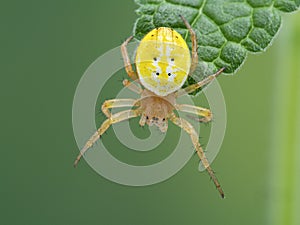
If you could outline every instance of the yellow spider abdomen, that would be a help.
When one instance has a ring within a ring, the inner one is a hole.
[[[176,91],[176,90],[180,89],[186,80],[190,69],[191,61],[190,51],[185,41],[179,33],[170,28],[165,27],[161,27],[152,30],[142,39],[137,49],[135,63],[139,79],[143,86],[149,90],[160,96],[165,96]]]

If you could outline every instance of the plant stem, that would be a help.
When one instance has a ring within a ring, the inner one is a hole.
[[[280,42],[276,74],[270,77],[270,83],[273,78],[276,84],[274,85],[273,116],[271,135],[271,150],[270,154],[271,166],[269,206],[269,225],[293,225],[300,224],[300,194],[299,190],[300,186],[300,47],[299,43],[300,37],[300,27],[299,22],[300,18],[299,14],[286,19],[281,33]]]

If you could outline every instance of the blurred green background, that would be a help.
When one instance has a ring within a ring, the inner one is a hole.
[[[72,130],[72,102],[76,86],[87,67],[99,56],[122,43],[131,33],[136,16],[134,10],[138,7],[131,1],[42,1],[30,0],[28,1],[10,1],[2,2],[0,10],[1,32],[0,38],[1,48],[1,80],[0,85],[1,111],[0,216],[0,223],[5,225],[26,224],[47,224],[51,225],[70,224],[104,224],[108,225],[119,224],[250,224],[300,224],[299,211],[300,199],[299,195],[300,153],[300,90],[300,65],[300,14],[286,15],[281,32],[271,47],[264,54],[250,55],[241,70],[234,76],[220,76],[219,80],[226,100],[228,121],[225,139],[220,153],[212,165],[217,174],[226,194],[226,199],[221,199],[206,173],[198,173],[198,159],[194,156],[181,171],[171,178],[161,183],[145,187],[129,187],[110,182],[97,174],[82,160],[78,168],[74,170],[72,163],[78,153]],[[131,156],[147,162],[146,156],[140,155],[135,156],[120,145],[120,149],[113,148],[113,154],[130,161]],[[171,151],[166,143],[160,150],[153,153],[151,157],[165,158]],[[121,89],[121,78],[126,76],[124,72],[119,72],[108,84]],[[108,85],[99,99],[113,98],[116,91]],[[114,143],[113,131],[109,130],[103,139],[106,144]],[[195,101],[202,105],[201,96]],[[177,133],[177,129],[171,128],[170,132]],[[99,115],[98,122],[102,121],[103,117]]]

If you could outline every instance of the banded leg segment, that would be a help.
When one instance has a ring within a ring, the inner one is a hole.
[[[195,114],[202,117],[203,118],[198,118],[196,119],[200,122],[207,122],[211,121],[212,117],[212,114],[210,110],[208,109],[196,106],[184,104],[178,104],[176,105],[175,106],[176,110],[177,110],[190,113]]]
[[[89,139],[81,150],[79,154],[74,162],[74,167],[76,167],[81,158],[85,152],[93,146],[93,145],[101,136],[112,124],[120,122],[126,120],[130,118],[137,117],[139,114],[140,113],[136,110],[127,110],[125,111],[124,111],[111,115],[111,117],[105,120],[100,127]]]
[[[129,42],[130,42],[133,37],[134,36],[129,36],[131,37],[127,38],[121,46],[121,51],[123,58],[125,69],[128,75],[132,80],[136,80],[138,78],[136,73],[133,69],[131,65],[131,63],[128,55],[127,46]]]
[[[180,14],[180,16],[183,21],[185,25],[189,31],[192,44],[192,60],[190,69],[189,74],[189,75],[193,74],[193,73],[197,67],[198,63],[197,41],[197,37],[195,32],[192,28],[188,21],[182,16]]]
[[[143,90],[141,87],[133,83],[126,79],[123,80],[123,85],[128,88],[132,91],[138,94],[141,94]]]
[[[107,118],[110,118],[112,115],[110,111],[108,110],[111,108],[129,107],[133,107],[138,102],[134,99],[110,99],[112,100],[107,100],[102,104],[102,108],[101,108],[103,113],[105,114]]]
[[[222,198],[224,198],[224,193],[221,187],[219,182],[216,177],[211,167],[200,144],[198,140],[198,135],[194,128],[193,127],[189,122],[182,118],[179,118],[173,113],[170,118],[170,119],[173,123],[186,131],[190,136],[193,144],[200,159],[203,164],[209,175],[213,181]]]
[[[212,81],[225,70],[225,67],[222,68],[214,74],[211,75],[207,77],[201,81],[195,84],[190,85],[183,89],[181,89],[176,93],[177,97],[187,94],[188,94],[198,89],[211,82]]]

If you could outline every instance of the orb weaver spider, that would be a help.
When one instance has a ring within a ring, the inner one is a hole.
[[[168,127],[168,119],[172,122],[188,133],[199,157],[209,175],[213,181],[222,198],[224,198],[224,193],[211,167],[199,142],[198,134],[191,124],[186,120],[177,116],[174,112],[174,110],[190,113],[202,117],[198,120],[205,123],[211,121],[212,117],[212,112],[208,109],[186,104],[177,104],[175,99],[181,96],[190,93],[214,80],[217,76],[223,72],[225,68],[222,68],[214,74],[207,77],[201,81],[192,85],[182,88],[185,81],[195,70],[198,64],[197,41],[196,34],[186,19],[182,16],[180,16],[185,25],[189,31],[192,43],[192,49],[191,53],[185,41],[180,34],[171,28],[165,27],[156,28],[145,35],[137,48],[135,59],[136,73],[133,69],[127,51],[127,46],[133,37],[132,35],[122,44],[121,48],[125,69],[129,77],[139,84],[135,84],[126,79],[123,81],[123,85],[141,96],[139,99],[116,99],[106,100],[102,106],[102,111],[107,118],[100,127],[90,138],[81,150],[74,163],[74,167],[76,167],[82,156],[102,135],[111,125],[128,119],[140,116],[139,126],[149,125],[148,126],[156,125],[162,132],[166,132]],[[129,106],[131,109],[112,114],[109,109]]]

